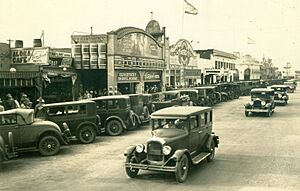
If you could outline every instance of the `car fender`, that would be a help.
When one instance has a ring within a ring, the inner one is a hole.
[[[91,125],[93,127],[97,134],[101,133],[100,132],[99,128],[97,128],[97,125],[89,121],[86,121],[81,123],[77,126],[76,131],[76,136],[78,133],[80,128],[86,125]]]
[[[185,154],[187,154],[188,157],[191,161],[191,157],[189,151],[186,149],[182,149],[184,150],[176,150],[172,157],[171,158],[175,160],[176,161],[177,161]]]
[[[121,122],[123,128],[126,129],[127,129],[125,122],[119,117],[117,116],[112,116],[108,117],[105,121],[104,127],[108,126],[107,125],[107,122],[112,119],[115,119]]]
[[[130,146],[124,151],[124,155],[125,157],[131,155],[135,150],[136,146],[132,146],[134,145]]]
[[[134,112],[132,112],[132,114],[135,118],[136,116],[137,122],[139,125],[142,123],[140,117]]]

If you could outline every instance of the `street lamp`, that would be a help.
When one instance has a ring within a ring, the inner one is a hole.
[[[14,73],[12,74],[16,73],[16,68],[12,67],[12,69],[11,67],[9,71],[11,72],[9,73]]]

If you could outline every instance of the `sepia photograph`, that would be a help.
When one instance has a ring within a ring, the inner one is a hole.
[[[300,191],[300,92],[297,84],[300,78],[300,1],[294,0],[120,0],[0,0],[0,191],[197,191]]]

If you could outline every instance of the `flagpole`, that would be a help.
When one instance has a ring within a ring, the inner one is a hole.
[[[181,28],[182,26],[181,31],[181,38],[183,39],[184,25],[184,20],[185,8],[184,10],[185,6],[185,1],[183,1],[182,5],[183,3],[182,8],[182,24]]]

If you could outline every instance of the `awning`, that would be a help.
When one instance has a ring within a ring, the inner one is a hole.
[[[14,73],[7,71],[1,71],[0,74],[0,79],[31,79],[36,78],[40,76],[40,73],[35,71],[33,72],[34,71],[30,71],[18,72],[18,71]]]

